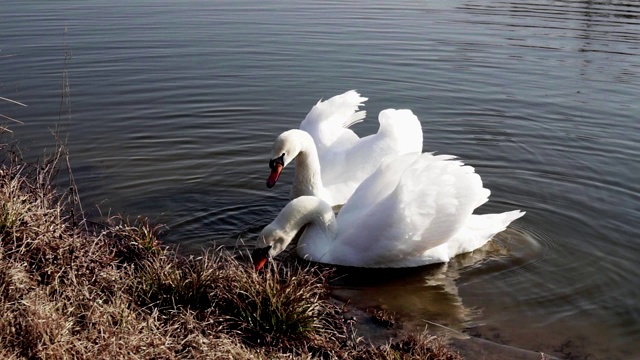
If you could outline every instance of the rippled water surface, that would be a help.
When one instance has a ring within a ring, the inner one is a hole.
[[[74,172],[85,210],[94,217],[111,212],[147,216],[172,228],[168,239],[191,253],[215,244],[252,244],[256,235],[286,203],[293,171],[287,171],[274,190],[264,188],[271,143],[278,133],[298,125],[315,101],[355,88],[367,97],[369,120],[354,127],[360,135],[377,131],[376,113],[387,107],[411,108],[422,120],[426,150],[455,154],[476,168],[493,195],[482,213],[522,208],[528,214],[482,250],[457,258],[447,265],[407,271],[367,273],[350,271],[336,286],[336,295],[367,305],[383,306],[416,319],[433,321],[499,342],[567,357],[626,359],[640,357],[640,232],[637,227],[640,213],[640,3],[636,1],[352,1],[170,1],[119,1],[4,1],[0,15],[0,95],[28,104],[26,109],[0,101],[0,112],[24,122],[10,125],[26,154],[35,158],[56,142],[50,131],[59,123],[65,127],[68,107],[61,103],[63,70],[68,69],[71,119],[68,134]]]

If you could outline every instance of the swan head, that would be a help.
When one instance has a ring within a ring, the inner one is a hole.
[[[256,271],[260,270],[265,264],[269,258],[273,258],[284,250],[291,241],[291,237],[286,235],[286,233],[271,223],[261,231],[256,246],[251,255],[254,266]]]
[[[273,144],[271,157],[269,163],[269,165],[271,172],[267,180],[267,187],[272,188],[277,181],[283,168],[287,166],[301,151],[300,143],[297,139],[297,135],[301,130],[289,130],[279,135]]]

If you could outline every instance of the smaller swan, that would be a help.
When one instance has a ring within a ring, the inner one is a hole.
[[[488,200],[490,191],[483,187],[481,179],[474,169],[451,156],[425,153],[420,155],[410,154],[385,162],[357,188],[336,217],[329,203],[315,196],[300,196],[290,201],[273,221],[262,230],[252,257],[257,271],[261,268],[269,257],[274,257],[285,249],[299,230],[304,229],[297,245],[298,255],[311,261],[347,266],[388,268],[395,267],[412,267],[447,261],[458,254],[472,251],[482,246],[495,235],[525,213],[517,210],[496,214],[474,215],[473,211]]]
[[[419,119],[409,110],[386,109],[380,112],[379,117],[380,126],[377,133],[361,138],[347,127],[362,120],[365,116],[365,111],[356,111],[366,99],[360,96],[356,91],[352,90],[315,105],[300,125],[300,129],[289,130],[278,136],[274,143],[269,164],[271,172],[266,184],[270,188],[276,184],[281,172],[292,160],[296,159],[296,173],[290,195],[291,199],[305,195],[317,196],[333,206],[344,204],[361,182],[374,172],[385,156],[391,158],[410,153],[418,154],[422,152],[422,129]]]

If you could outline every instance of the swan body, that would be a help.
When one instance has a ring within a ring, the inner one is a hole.
[[[272,171],[267,181],[268,188],[274,186],[283,168],[295,158],[296,173],[290,195],[291,199],[305,195],[312,195],[320,198],[332,205],[340,205],[345,203],[359,185],[377,169],[383,159],[396,157],[410,153],[421,154],[423,140],[421,123],[409,109],[388,109],[381,111],[378,118],[380,126],[377,133],[360,138],[348,127],[363,120],[366,113],[358,110],[366,99],[353,90],[327,100],[318,102],[311,110],[300,125],[300,129],[289,130],[278,136],[273,145],[270,163]]]
[[[312,261],[346,266],[365,267],[411,267],[444,262],[459,254],[472,251],[482,246],[495,235],[525,213],[518,210],[495,214],[475,215],[473,211],[488,200],[490,191],[483,187],[481,180],[472,167],[464,164],[451,155],[409,154],[385,162],[357,188],[336,217],[329,203],[315,196],[301,196],[292,200],[284,207],[275,220],[264,228],[259,237],[256,252],[270,258],[284,250],[299,230],[304,229],[297,245],[297,255]]]

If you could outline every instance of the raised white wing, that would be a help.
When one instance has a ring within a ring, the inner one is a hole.
[[[322,179],[325,186],[331,194],[336,203],[343,203],[347,201],[358,186],[374,172],[385,159],[391,159],[409,153],[421,154],[422,150],[422,129],[420,121],[410,110],[402,110],[388,109],[381,112],[379,116],[380,127],[377,133],[358,139],[350,147],[339,149],[332,146],[319,154],[322,174]]]
[[[358,140],[358,136],[351,130],[347,128],[356,123],[363,121],[366,115],[366,111],[357,111],[368,98],[362,97],[356,90],[352,90],[339,95],[337,95],[325,101],[320,100],[310,111],[300,125],[300,129],[309,133],[315,141],[319,154],[329,147],[342,148],[345,146],[349,146]]]
[[[378,116],[380,125],[377,133],[364,137],[355,142],[350,148],[342,152],[342,159],[340,159],[340,152],[330,149],[321,155],[321,164],[330,162],[329,158],[337,159],[344,162],[344,166],[327,169],[327,177],[331,179],[336,178],[345,181],[355,181],[359,184],[372,174],[380,165],[385,158],[393,158],[410,153],[420,154],[422,150],[423,138],[421,123],[411,110],[385,109]]]

